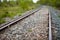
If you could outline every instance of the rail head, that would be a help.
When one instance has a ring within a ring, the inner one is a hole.
[[[52,40],[52,31],[51,20],[51,14],[49,10],[49,40]]]

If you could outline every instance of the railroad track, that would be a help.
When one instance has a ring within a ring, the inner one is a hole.
[[[32,14],[33,14],[41,9],[39,8],[32,10],[27,13],[23,14],[23,15],[16,19],[14,19],[11,21],[4,24],[0,25],[0,30],[1,30],[17,22],[31,15]]]
[[[2,33],[0,33],[0,34],[5,35],[6,33],[8,33],[8,36],[12,34],[13,35],[13,33],[15,34],[16,29],[18,31],[18,29],[20,30],[20,28],[17,29],[17,28],[13,30],[14,27],[15,26],[17,25],[18,27],[21,26],[22,29],[22,26],[23,26],[23,30],[22,30],[23,32],[22,33],[19,31],[21,33],[21,35],[24,34],[25,36],[29,36],[27,37],[28,40],[40,40],[40,36],[42,36],[43,37],[43,39],[41,38],[41,40],[52,40],[52,32],[51,31],[53,30],[51,29],[51,16],[47,9],[47,11],[45,10],[44,6],[43,9],[40,8],[37,8],[37,9],[30,11],[29,12],[19,17],[19,18],[15,19],[5,24],[4,24],[0,26],[0,31],[2,31]],[[24,40],[24,39],[26,40],[25,37],[24,38],[21,38],[22,40]],[[34,19],[33,17],[36,17],[37,14],[37,18]],[[41,34],[40,31],[39,31],[40,29],[44,31],[41,31]],[[22,21],[21,23],[18,23],[19,21]],[[13,30],[14,32],[11,32],[11,29]],[[28,30],[29,32],[26,31],[24,30]],[[19,26],[17,24],[21,24]],[[40,24],[42,27],[40,28]],[[10,25],[12,28],[10,28]],[[31,15],[33,15],[33,17]],[[44,19],[46,20],[44,21]],[[25,22],[26,20],[27,22]],[[31,23],[30,21],[32,21]],[[12,25],[14,26],[12,27]],[[37,26],[36,28],[35,26]],[[48,31],[47,33],[46,31]],[[32,37],[32,35],[34,36]],[[36,38],[35,36],[37,36]],[[28,39],[29,37],[30,39]],[[17,34],[18,32],[16,33]],[[45,14],[45,13],[47,13]],[[41,15],[39,16],[39,15]],[[36,21],[38,21],[36,22]],[[39,21],[41,21],[39,22]],[[39,23],[41,23],[39,24]],[[22,24],[24,24],[22,25]],[[27,25],[29,25],[27,26]],[[31,25],[33,25],[31,26]],[[44,28],[46,28],[44,29]],[[5,30],[3,31],[3,30]],[[37,34],[35,35],[35,34]],[[0,35],[0,36],[2,36]],[[41,35],[39,36],[39,35]],[[45,11],[46,11],[46,12]],[[45,13],[44,12],[45,12]],[[40,14],[41,13],[41,14]],[[30,16],[31,16],[31,17]],[[41,16],[41,17],[40,17]],[[46,18],[46,19],[45,18]],[[33,20],[32,20],[33,19]],[[48,20],[47,20],[48,19]],[[22,20],[23,20],[23,21]],[[24,23],[25,22],[25,23]],[[46,23],[45,22],[46,22]],[[45,23],[45,24],[44,23]],[[24,26],[23,25],[24,25]],[[26,27],[25,27],[26,26]],[[28,27],[29,26],[29,27]],[[44,27],[43,27],[44,26]],[[25,27],[25,28],[24,27]],[[7,29],[8,28],[8,29]],[[31,30],[32,29],[32,30]],[[36,30],[35,29],[36,29]],[[33,30],[33,31],[32,31]],[[37,30],[38,30],[38,31]],[[9,32],[10,31],[10,32]],[[9,33],[8,33],[9,32]],[[11,32],[11,33],[10,32]],[[24,33],[23,33],[24,32]],[[26,32],[27,32],[27,33]],[[34,33],[35,32],[35,33]],[[31,37],[32,37],[32,38]],[[3,38],[2,38],[3,39]],[[7,38],[8,39],[8,38]],[[12,38],[11,39],[12,39]]]

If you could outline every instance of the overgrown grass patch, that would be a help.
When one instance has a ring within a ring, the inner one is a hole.
[[[6,21],[2,18],[10,17],[8,18],[12,18],[17,15],[21,16],[23,13],[27,11],[35,8],[34,4],[33,6],[30,6],[26,9],[19,7],[21,6],[9,7],[4,7],[0,9],[0,24],[5,22]]]
[[[60,15],[57,16],[60,18]]]
[[[6,22],[4,19],[0,19],[0,24],[1,24]]]
[[[32,29],[28,29],[28,32],[32,32]]]

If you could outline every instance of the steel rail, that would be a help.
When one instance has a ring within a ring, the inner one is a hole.
[[[41,9],[40,7],[34,10],[29,11],[29,12],[24,14],[18,18],[11,21],[7,23],[0,26],[0,31],[5,28],[19,21],[20,21],[25,18],[33,14]]]
[[[52,31],[51,20],[51,15],[49,11],[49,40],[52,40]]]

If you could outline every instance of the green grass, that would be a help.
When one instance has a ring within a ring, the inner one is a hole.
[[[5,23],[5,20],[4,19],[0,19],[0,24]]]
[[[60,15],[57,16],[60,18]]]
[[[6,7],[8,8],[4,8],[0,9],[0,24],[5,23],[5,20],[2,18],[8,17],[12,18],[16,15],[18,14],[21,15],[21,13],[19,9],[18,11],[19,7]]]
[[[32,32],[32,29],[29,29],[28,32]]]
[[[30,7],[32,6],[28,7],[28,9],[24,9],[20,7],[16,6],[14,7],[4,7],[0,9],[0,24],[5,23],[5,20],[3,18],[7,17],[12,18],[17,15],[21,16],[22,14],[28,10],[34,9],[36,7],[34,6]]]

